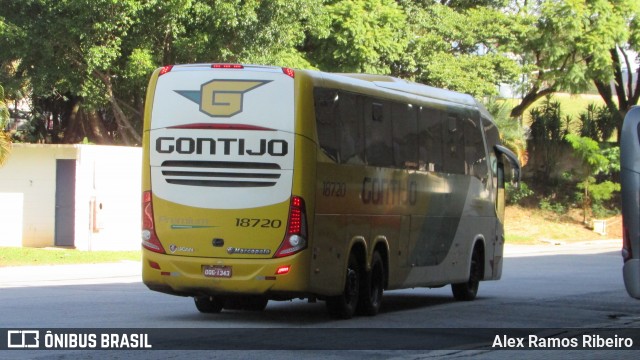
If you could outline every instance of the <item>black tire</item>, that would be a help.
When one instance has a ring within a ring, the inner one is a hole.
[[[361,274],[360,265],[355,255],[352,253],[349,257],[348,267],[347,268],[344,288],[343,293],[337,296],[328,297],[326,303],[329,314],[333,317],[343,319],[348,319],[352,318],[356,311],[358,306],[360,290]]]
[[[366,274],[365,279],[361,284],[360,291],[360,297],[358,307],[358,312],[363,315],[372,316],[376,315],[379,312],[382,302],[386,274],[384,264],[381,256],[377,251],[372,256],[371,271]]]
[[[454,298],[459,301],[471,301],[475,299],[479,288],[479,283],[483,276],[483,268],[482,270],[483,258],[482,253],[479,246],[476,246],[472,255],[469,278],[467,282],[454,284],[451,285]]]
[[[263,311],[266,307],[268,303],[268,299],[263,296],[229,296],[223,304],[225,309],[234,310],[259,311]]]
[[[244,304],[243,309],[249,311],[254,311],[258,312],[263,311],[266,307],[268,303],[268,299],[266,297],[262,296],[256,296],[254,297],[250,297],[245,299],[245,303]]]
[[[202,313],[220,313],[224,305],[224,301],[214,296],[199,296],[194,298],[194,302],[197,309]]]

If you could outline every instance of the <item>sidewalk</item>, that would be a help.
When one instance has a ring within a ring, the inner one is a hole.
[[[78,285],[112,283],[132,283],[141,281],[141,263],[136,261],[124,261],[116,263],[88,264],[58,265],[24,266],[8,267],[0,267],[0,288],[36,286]]]
[[[541,245],[523,245],[505,244],[504,257],[542,256],[554,255],[579,254],[591,254],[607,252],[616,252],[619,254],[622,248],[622,239],[612,239],[610,240],[596,240],[577,242],[551,242]]]
[[[0,288],[40,286],[77,285],[115,283],[133,283],[141,281],[141,263],[136,261],[123,261],[116,263],[37,266],[0,267]],[[608,252],[619,252],[621,248],[621,240],[600,240],[561,244],[529,245],[519,245],[505,244],[505,257],[543,256],[567,254],[590,254]]]

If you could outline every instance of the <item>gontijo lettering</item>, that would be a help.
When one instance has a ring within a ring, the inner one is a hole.
[[[175,152],[179,154],[237,155],[241,155],[261,156],[267,154],[273,156],[286,156],[290,150],[287,141],[280,139],[263,139],[248,141],[242,138],[199,138],[181,137],[177,138],[173,137],[160,137],[156,139],[155,148],[158,153],[170,154]]]

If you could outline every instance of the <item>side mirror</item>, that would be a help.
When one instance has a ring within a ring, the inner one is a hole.
[[[516,186],[521,180],[521,166],[519,161],[516,155],[512,151],[505,147],[501,145],[494,145],[494,149],[498,157],[502,156],[502,154],[506,158],[510,165],[513,171],[514,175],[512,182],[515,182]]]

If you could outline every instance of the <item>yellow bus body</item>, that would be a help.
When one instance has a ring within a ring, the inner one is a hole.
[[[501,278],[503,238],[503,201],[502,155],[511,155],[499,145],[498,134],[487,112],[470,97],[382,76],[329,74],[320,72],[251,66],[233,66],[213,69],[207,64],[158,69],[151,77],[145,106],[143,188],[147,200],[143,205],[148,225],[143,232],[143,281],[150,289],[180,296],[228,296],[259,295],[269,299],[312,298],[329,299],[341,295],[348,286],[350,261],[358,259],[361,284],[382,259],[385,290],[466,283],[474,266],[481,270],[480,280],[493,280]],[[365,135],[345,140],[348,127]],[[355,108],[358,119],[349,125],[348,113]],[[393,129],[393,140],[377,140]],[[433,149],[423,143],[429,138],[436,138]],[[280,252],[285,245],[291,247],[292,256]],[[325,127],[322,111],[328,113]]]

